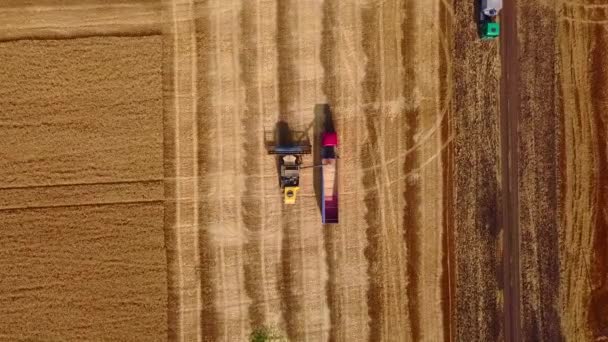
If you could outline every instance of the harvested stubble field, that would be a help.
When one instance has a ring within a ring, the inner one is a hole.
[[[476,36],[473,1],[340,0],[149,0],[25,1],[9,0],[0,4],[0,241],[0,339],[247,340],[250,332],[267,325],[291,341],[333,341],[504,340],[506,308],[521,308],[521,336],[526,340],[594,340],[608,327],[606,232],[608,220],[606,136],[606,19],[607,6],[600,0],[581,2],[518,1],[518,35],[519,69],[516,79],[519,119],[515,147],[505,141],[505,83],[505,48],[500,41],[481,42]],[[316,140],[318,120],[327,103],[340,136],[340,224],[322,226],[313,183],[315,169],[303,169],[301,191],[296,206],[283,206],[274,158],[266,154],[264,136],[280,119]],[[503,252],[510,230],[519,225],[520,255],[521,306],[505,304]],[[519,195],[518,212],[505,205],[513,188]],[[517,162],[506,167],[506,151],[517,147]]]

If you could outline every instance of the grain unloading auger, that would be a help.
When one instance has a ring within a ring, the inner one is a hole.
[[[279,171],[279,181],[285,204],[295,204],[297,193],[300,189],[299,185],[300,173],[302,166],[302,155],[311,154],[312,148],[309,140],[304,132],[299,132],[291,131],[286,122],[279,122],[274,133],[274,138],[266,139],[266,145],[269,154],[277,155],[277,160]]]

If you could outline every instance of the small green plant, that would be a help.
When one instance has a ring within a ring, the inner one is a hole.
[[[283,337],[280,334],[277,329],[265,326],[261,326],[253,330],[253,331],[250,335],[250,342],[263,342],[280,341],[284,341]]]

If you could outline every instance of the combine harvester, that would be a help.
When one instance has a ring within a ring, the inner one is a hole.
[[[500,34],[500,24],[496,20],[498,15],[502,8],[502,0],[474,0],[479,1],[480,5],[479,10],[479,19],[478,26],[480,38],[484,40],[488,40],[497,38]]]
[[[338,181],[337,176],[338,168],[337,161],[338,157],[337,153],[338,141],[338,137],[336,132],[332,130],[323,132],[321,136],[321,165],[322,169],[321,176],[321,205],[322,223],[327,224],[333,224],[338,223],[339,210],[338,209]]]
[[[285,122],[281,122],[277,124],[277,128],[275,134],[277,139],[267,139],[267,149],[269,154],[277,155],[277,160],[279,171],[279,181],[285,204],[295,204],[297,192],[300,190],[299,184],[300,174],[302,167],[302,155],[311,153],[312,149],[310,142],[304,132],[292,132]],[[294,141],[294,133],[300,137]]]

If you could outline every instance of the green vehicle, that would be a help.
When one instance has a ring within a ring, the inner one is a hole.
[[[478,25],[480,38],[484,40],[488,40],[497,38],[500,34],[500,24],[495,20],[499,12],[502,8],[502,0],[475,0],[480,2],[479,11],[479,21]]]

